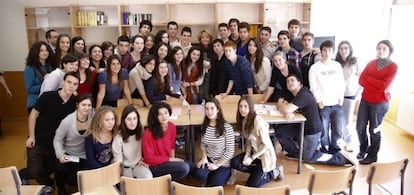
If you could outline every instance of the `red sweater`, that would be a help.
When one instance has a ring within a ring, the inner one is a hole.
[[[370,103],[381,103],[388,102],[390,98],[390,93],[388,89],[390,85],[395,77],[398,69],[397,65],[393,62],[381,70],[377,70],[378,65],[377,60],[372,60],[374,61],[369,62],[363,71],[360,76],[359,83],[364,89],[362,95],[362,99]]]
[[[77,88],[78,96],[80,96],[82,94],[88,93],[92,95],[95,83],[97,77],[97,73],[95,71],[91,71],[91,79],[90,83],[91,84],[87,83],[86,79],[83,83],[80,83],[78,89]]]
[[[142,147],[144,159],[144,162],[151,166],[156,166],[169,161],[169,159],[171,156],[171,151],[175,149],[176,127],[172,122],[168,122],[168,127],[163,137],[155,140],[152,134],[148,128],[144,131],[142,142]]]

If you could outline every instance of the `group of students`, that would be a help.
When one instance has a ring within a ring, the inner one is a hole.
[[[377,58],[368,64],[363,71],[359,68],[350,43],[346,41],[339,43],[337,57],[333,59],[334,44],[330,41],[324,41],[318,49],[313,48],[314,35],[308,31],[299,37],[300,22],[294,19],[289,22],[288,29],[278,32],[278,42],[270,42],[271,27],[261,27],[259,38],[249,37],[250,25],[233,18],[228,22],[219,24],[219,38],[215,39],[207,29],[198,33],[199,45],[191,46],[191,27],[182,27],[181,40],[177,38],[178,24],[174,21],[167,23],[167,30],[161,30],[155,36],[151,34],[153,24],[145,20],[140,23],[140,33],[132,38],[125,36],[118,37],[117,46],[106,40],[100,45],[91,45],[87,55],[85,41],[82,37],[73,37],[50,30],[45,34],[49,43],[38,41],[30,48],[25,71],[25,85],[28,92],[27,108],[29,113],[29,137],[26,143],[28,150],[28,166],[30,174],[44,184],[51,184],[48,167],[52,167],[56,160],[63,166],[56,165],[56,177],[58,188],[62,190],[62,177],[67,177],[66,170],[74,171],[81,167],[94,168],[105,165],[115,159],[124,159],[125,172],[135,177],[148,177],[161,175],[172,166],[179,171],[171,173],[174,179],[181,178],[193,170],[191,164],[173,157],[175,134],[175,126],[168,120],[171,110],[167,104],[159,103],[170,98],[180,98],[190,104],[198,104],[205,100],[206,118],[202,126],[202,159],[195,164],[201,171],[192,172],[202,178],[207,178],[207,185],[223,185],[230,173],[230,167],[251,173],[247,185],[260,186],[274,178],[283,178],[283,168],[277,168],[273,146],[267,136],[268,126],[254,111],[254,106],[249,97],[255,93],[265,94],[262,102],[276,101],[279,109],[290,120],[294,111],[300,111],[305,117],[304,160],[319,163],[341,165],[351,163],[340,151],[338,140],[344,139],[348,145],[351,140],[353,110],[359,93],[359,84],[364,88],[358,114],[357,129],[360,146],[360,164],[376,162],[380,144],[379,126],[388,108],[389,94],[388,88],[396,74],[397,65],[389,59],[394,49],[388,40],[380,41],[377,46]],[[230,94],[244,95],[239,103],[237,131],[245,131],[248,141],[246,152],[232,159],[235,143],[226,143],[233,135],[231,126],[224,122],[218,102],[210,98],[218,95],[225,96]],[[71,126],[78,138],[90,134],[84,141],[85,147],[76,144],[77,148],[73,155],[85,148],[85,156],[80,155],[80,159],[94,159],[75,169],[66,167],[68,160],[67,151],[56,146],[55,142],[60,132],[60,123],[67,116],[72,116],[65,126]],[[146,106],[152,105],[148,123],[148,131],[144,131],[139,121],[139,113],[131,111],[122,115],[119,137],[117,118],[113,108],[122,97],[132,104],[132,98],[141,98]],[[295,125],[278,125],[276,134],[287,156],[296,158],[299,151],[296,142],[299,138],[299,127]],[[75,114],[68,115],[76,109],[74,94],[87,103],[78,102],[78,109]],[[366,129],[368,122],[371,142],[369,147]],[[87,115],[93,107],[96,111],[94,117]],[[154,148],[163,153],[158,156],[152,153]],[[121,150],[125,145],[135,150]],[[125,152],[129,155],[115,154],[115,151]],[[59,167],[66,173],[59,176]],[[44,157],[45,161],[38,161],[39,155]],[[139,146],[142,137],[142,154]],[[165,167],[159,165],[169,161]],[[137,115],[128,117],[131,112]],[[213,150],[209,144],[214,144]]]

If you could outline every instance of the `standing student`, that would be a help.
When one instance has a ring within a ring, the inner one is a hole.
[[[115,47],[113,43],[109,41],[104,41],[103,43],[102,41],[101,47],[103,54],[103,59],[105,63],[106,65],[107,63],[107,61],[110,56],[114,54],[114,49]]]
[[[146,94],[143,82],[144,80],[148,80],[152,75],[152,73],[155,67],[155,57],[152,55],[147,55],[129,72],[129,77],[128,81],[131,93],[131,97],[134,98],[142,99],[145,105],[147,106],[151,104]]]
[[[177,94],[183,94],[184,89],[182,89],[183,77],[182,70],[184,62],[184,55],[183,50],[181,47],[177,46],[173,48],[172,47],[171,54],[171,63],[168,64],[168,70],[170,78],[170,82],[172,89],[172,93]]]
[[[63,57],[70,53],[71,47],[71,37],[67,34],[60,34],[57,39],[57,44],[54,57],[55,57],[54,62],[55,63],[57,63],[53,66],[59,66]]]
[[[178,45],[179,46],[183,49],[184,54],[184,58],[186,58],[188,55],[189,51],[192,46],[191,43],[192,31],[190,27],[185,26],[185,27],[182,28],[181,33],[181,39]]]
[[[157,45],[161,43],[165,43],[165,44],[169,45],[169,36],[166,30],[161,30],[156,33],[154,41],[155,45]]]
[[[286,56],[287,61],[288,65],[293,65],[297,67],[299,70],[299,55],[297,51],[289,45],[290,40],[290,36],[288,31],[284,30],[281,30],[278,34],[278,45],[279,45],[276,50],[276,51],[280,51],[284,53]]]
[[[30,114],[28,118],[28,124],[29,136],[26,141],[27,153],[27,167],[31,177],[35,178],[39,184],[53,186],[55,182],[49,177],[54,171],[56,157],[53,145],[53,141],[56,130],[61,122],[65,117],[76,109],[76,98],[73,94],[76,90],[79,84],[79,77],[77,72],[67,72],[64,77],[62,87],[62,89],[55,91],[46,92],[40,96]]]
[[[269,59],[271,59],[276,49],[276,45],[275,47],[270,40],[272,31],[270,27],[269,26],[265,26],[260,29],[259,40],[261,44],[262,47],[261,48],[263,52],[263,55]]]
[[[126,69],[121,68],[121,64],[120,59],[117,55],[112,55],[108,60],[108,67],[105,71],[98,75],[98,81],[99,87],[96,104],[96,108],[98,108],[102,105],[109,105],[113,107],[117,107],[117,100],[122,98],[122,93],[126,98],[131,105],[132,101],[131,94],[128,81],[128,73]]]
[[[46,30],[45,37],[48,44],[51,49],[52,53],[50,54],[54,54],[56,50],[57,43],[57,39],[59,35],[59,34],[55,29],[51,29],[47,31]]]
[[[234,136],[233,127],[225,121],[221,107],[217,99],[213,98],[206,100],[205,105],[205,117],[204,117],[201,129],[201,159],[197,162],[195,176],[197,179],[207,180],[205,185],[206,187],[219,186],[224,186],[231,174],[230,161],[234,153]]]
[[[378,43],[376,48],[377,52],[377,59],[370,61],[360,75],[359,83],[363,88],[361,102],[359,106],[356,129],[357,129],[360,145],[360,150],[357,157],[361,159],[360,164],[370,164],[377,161],[378,153],[381,143],[381,131],[380,126],[384,116],[388,110],[390,97],[391,97],[389,89],[390,86],[397,73],[398,65],[390,59],[390,57],[394,50],[393,46],[389,40],[383,40]],[[367,127],[368,122],[369,124],[369,135],[370,144],[368,144]]]
[[[229,39],[229,28],[228,24],[224,23],[220,23],[218,26],[218,31],[219,39],[221,39],[224,43],[228,41]]]
[[[223,46],[224,44],[223,40],[219,39],[215,39],[213,42],[213,49],[215,54],[212,61],[211,66],[211,77],[215,79],[210,79],[209,90],[209,94],[213,96],[226,92],[227,87],[229,82],[228,76],[225,68],[226,60],[226,59]]]
[[[201,100],[210,97],[209,90],[209,86],[211,75],[211,70],[210,72],[211,66],[211,62],[213,58],[214,52],[212,46],[212,41],[213,37],[210,31],[204,29],[204,30],[200,31],[198,35],[198,39],[201,47],[203,62],[203,79],[202,83],[199,87],[199,96]]]
[[[155,36],[153,34],[149,34],[146,38],[145,44],[145,48],[144,50],[145,55],[154,55],[155,45]]]
[[[276,154],[271,140],[269,134],[269,124],[260,116],[256,114],[253,101],[250,96],[245,95],[241,97],[238,103],[238,109],[236,119],[236,128],[241,131],[241,135],[246,138],[247,142],[245,147],[245,151],[231,159],[231,167],[243,172],[249,173],[249,176],[246,182],[246,186],[253,187],[260,187],[266,183],[270,182],[272,180],[282,180],[284,177],[283,166],[276,167]]]
[[[92,108],[93,102],[91,94],[83,94],[79,96],[76,105],[78,109],[64,118],[57,129],[53,141],[56,158],[55,168],[56,170],[55,174],[56,184],[58,188],[58,194],[67,194],[65,184],[76,185],[77,183],[77,171],[84,169],[84,165],[86,157],[84,141],[84,135],[92,120]]]
[[[230,18],[228,24],[230,32],[229,40],[231,40],[237,43],[239,40],[239,28],[238,28],[240,21],[236,18]]]
[[[250,38],[248,42],[248,46],[247,50],[248,50],[246,57],[249,61],[253,72],[253,76],[255,84],[255,93],[260,94],[265,94],[269,86],[271,78],[272,68],[271,64],[269,59],[263,55],[263,51],[261,49],[261,45],[259,41],[255,38]]]
[[[323,129],[323,125],[318,113],[318,108],[315,100],[309,90],[303,87],[302,85],[300,76],[295,74],[289,74],[286,81],[288,90],[295,96],[291,103],[282,98],[278,99],[277,106],[278,110],[285,115],[286,120],[289,121],[294,118],[294,112],[299,111],[306,119],[304,127],[304,134],[303,138],[300,138],[300,126],[297,124],[289,124],[279,127],[277,131],[276,130],[278,140],[282,146],[283,150],[287,152],[286,157],[298,158],[299,155],[298,140],[303,139],[303,160],[313,163],[333,165],[342,165],[351,164],[356,165],[351,158],[347,157],[342,153],[343,151],[330,154],[323,153],[318,149],[320,142]]]
[[[246,94],[253,95],[253,89],[254,85],[253,80],[253,75],[250,63],[247,59],[241,56],[236,54],[236,43],[233,41],[229,41],[224,44],[224,51],[227,58],[225,68],[226,66],[226,71],[229,77],[229,82],[226,91],[220,95],[224,96],[228,95],[232,93],[239,95]]]
[[[82,37],[78,36],[74,37],[73,37],[71,41],[71,45],[70,49],[71,47],[70,53],[77,55],[75,54],[79,53],[86,53],[86,46],[85,41]]]
[[[122,35],[118,37],[117,42],[117,48],[115,48],[114,53],[114,54],[119,56],[122,62],[123,60],[123,59],[128,53],[130,49],[130,39],[129,37],[125,35]]]
[[[149,20],[142,20],[139,24],[139,34],[143,36],[148,36],[152,31],[153,26],[151,21]]]
[[[292,98],[291,94],[288,90],[286,86],[286,79],[288,75],[292,73],[295,74],[300,75],[300,71],[298,70],[296,66],[290,65],[288,65],[286,61],[286,57],[282,52],[278,51],[273,55],[273,63],[275,67],[275,68],[272,69],[272,74],[270,84],[267,91],[266,92],[263,100],[262,103],[264,103],[268,101],[276,101],[280,98],[283,98],[288,100],[289,102]]]
[[[335,152],[340,150],[337,141],[342,138],[343,116],[343,108],[342,106],[344,98],[345,84],[343,72],[341,65],[337,62],[333,60],[334,45],[333,41],[323,41],[320,47],[322,54],[322,59],[311,67],[309,71],[309,78],[310,90],[314,96],[320,110],[320,114],[324,128],[321,137],[321,151],[326,152]]]
[[[96,71],[89,69],[90,65],[89,56],[85,53],[80,53],[78,54],[79,58],[79,63],[78,70],[80,77],[80,82],[79,86],[77,90],[77,96],[79,96],[82,94],[93,94],[94,90],[95,83],[97,75]]]
[[[27,93],[27,110],[29,114],[38,99],[40,92],[41,86],[45,76],[54,70],[54,66],[53,59],[52,55],[53,53],[47,43],[43,41],[39,41],[34,43],[30,49],[28,55],[26,59],[26,66],[24,72],[24,82]]]
[[[85,169],[95,169],[100,168],[106,166],[110,164],[113,158],[112,151],[112,145],[113,137],[117,136],[118,126],[118,118],[113,107],[107,106],[100,106],[96,111],[93,116],[91,124],[87,131],[85,139],[85,150],[86,154]]]
[[[123,166],[122,175],[127,177],[134,178],[152,178],[152,174],[146,163],[144,163],[142,152],[142,147],[143,127],[141,123],[139,114],[137,110],[134,105],[128,105],[123,109],[121,117],[121,122],[119,127],[120,131],[115,137],[112,144],[113,160],[114,162],[121,161]]]
[[[67,54],[61,61],[60,69],[59,67],[46,76],[44,80],[40,89],[40,95],[45,92],[49,91],[53,91],[57,90],[62,87],[62,81],[64,77],[65,73],[73,71],[78,71],[78,65],[79,61],[78,57],[77,57],[72,54]]]
[[[172,111],[171,106],[164,102],[156,102],[150,109],[148,116],[148,126],[144,133],[142,140],[142,146],[144,158],[144,162],[149,165],[149,167],[154,177],[158,177],[167,174],[171,174],[173,182],[186,176],[190,171],[190,165],[183,160],[175,157],[175,149],[176,127],[173,123],[169,121]]]
[[[358,65],[357,59],[353,55],[353,49],[349,41],[343,41],[339,43],[338,48],[337,54],[335,60],[341,64],[343,71],[345,82],[345,90],[343,106],[344,114],[343,135],[342,137],[346,144],[345,150],[352,151],[352,148],[349,147],[353,139],[353,132],[355,132],[355,128],[353,125],[354,113],[356,101],[360,88],[358,83],[361,70]]]
[[[299,64],[300,69],[303,81],[303,86],[309,89],[310,88],[309,83],[309,71],[312,65],[321,60],[321,55],[315,52],[313,48],[314,40],[314,34],[310,32],[305,32],[302,36],[302,43],[303,47],[302,51],[300,51],[301,60]]]
[[[185,93],[186,101],[191,104],[197,104],[201,102],[198,95],[199,91],[199,90],[198,86],[202,84],[203,78],[203,59],[201,56],[201,51],[199,47],[193,47],[189,50],[189,54],[185,59],[183,70],[183,86],[185,89]]]
[[[180,42],[179,38],[177,37],[178,33],[178,26],[177,22],[173,21],[171,21],[167,23],[167,30],[169,37],[170,41],[170,45],[168,45],[172,48],[176,46],[179,46]]]
[[[246,56],[247,52],[248,42],[250,38],[250,27],[249,23],[245,22],[240,22],[238,26],[239,36],[239,40],[237,43],[237,55],[244,56],[242,57]]]
[[[302,51],[303,47],[301,40],[302,40],[300,35],[301,25],[300,21],[296,19],[291,19],[288,23],[288,27],[289,35],[290,39],[289,44],[292,48],[299,52]]]
[[[170,47],[165,43],[161,43],[157,45],[155,51],[156,55],[155,53],[156,59],[156,63],[160,63],[158,62],[163,61],[169,62],[170,60]]]
[[[104,72],[106,69],[108,62],[108,60],[105,62],[103,55],[103,51],[100,45],[95,44],[89,47],[90,66],[90,69],[95,71],[98,73]]]
[[[122,68],[127,69],[128,72],[130,72],[132,68],[134,68],[139,61],[143,58],[144,53],[145,41],[145,37],[141,35],[135,35],[131,40],[132,43],[131,50],[129,53],[124,56],[122,63]]]

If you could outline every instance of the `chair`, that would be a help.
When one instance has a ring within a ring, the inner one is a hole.
[[[3,194],[9,194],[26,195],[39,194],[42,189],[45,186],[41,185],[21,185],[21,180],[18,173],[17,169],[15,166],[12,166],[8,167],[0,168],[0,193]]]
[[[117,102],[117,107],[119,108],[123,108],[128,105],[129,105],[129,103],[127,99],[118,99]],[[142,100],[140,99],[132,98],[132,104],[137,106],[140,107],[144,106],[144,104]]]
[[[183,184],[178,183],[173,181],[172,184],[172,195],[188,195],[192,194],[203,195],[223,195],[224,193],[223,188],[222,186],[210,187],[198,187],[190,186]]]
[[[239,95],[229,95],[225,96],[217,95],[215,97],[220,103],[221,104],[227,104],[234,103],[238,103],[239,99],[240,101],[241,96]]]
[[[289,195],[290,193],[290,188],[288,185],[284,185],[275,187],[267,188],[257,188],[244,186],[240,185],[236,185],[235,188],[236,195]]]
[[[311,195],[314,193],[336,193],[343,192],[344,190],[349,188],[349,195],[352,195],[352,190],[353,182],[356,174],[356,170],[354,166],[342,169],[336,170],[312,170],[310,180],[308,187],[309,194]]]
[[[388,183],[394,181],[400,177],[401,184],[400,185],[400,194],[403,195],[404,193],[404,179],[405,171],[407,167],[409,161],[407,157],[403,159],[394,162],[384,163],[373,163],[369,168],[367,175],[367,182],[369,185],[369,195],[373,194],[372,193],[372,188],[373,184],[376,184],[389,193],[392,194],[380,184]]]
[[[139,194],[145,195],[149,194],[154,195],[169,195],[170,193],[171,180],[171,176],[170,174],[158,177],[149,179],[139,179],[131,178],[123,176],[121,178],[121,188],[122,194],[127,195],[141,195]]]
[[[78,186],[79,194],[83,195],[84,194],[113,194],[117,195],[119,194],[118,190],[113,186],[120,183],[121,171],[121,162],[119,161],[104,167],[91,170],[77,171]]]

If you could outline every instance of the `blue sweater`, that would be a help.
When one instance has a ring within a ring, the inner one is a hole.
[[[33,108],[39,96],[40,90],[42,84],[43,78],[40,78],[37,73],[36,75],[35,69],[31,66],[26,66],[24,72],[24,80],[25,86],[27,93],[27,108]],[[50,72],[52,69],[50,66],[46,65],[45,66],[41,66],[41,71],[44,73]],[[50,69],[48,72],[48,68]]]
[[[238,95],[247,94],[247,90],[248,88],[252,88],[253,90],[254,85],[253,78],[253,74],[250,63],[247,59],[243,57],[238,55],[237,58],[235,65],[230,60],[226,59],[226,63],[225,67],[229,78],[229,80],[233,80],[234,84],[233,88],[233,92]]]

